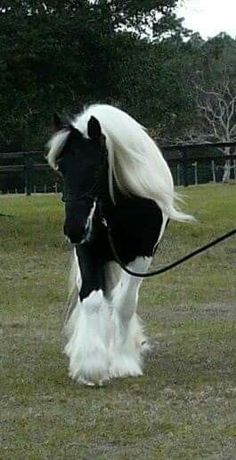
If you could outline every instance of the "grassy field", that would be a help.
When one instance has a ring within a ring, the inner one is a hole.
[[[0,197],[0,211],[13,217],[0,217],[0,226],[1,382],[1,446],[0,459],[25,459],[85,459],[89,460],[176,459],[236,459],[236,238],[162,276],[144,281],[141,293],[139,312],[144,321],[152,343],[152,352],[146,361],[144,377],[138,378],[118,379],[99,389],[93,389],[76,385],[67,376],[67,358],[62,354],[63,342],[61,331],[65,309],[70,249],[62,237],[63,206],[57,196],[43,196],[21,197]],[[193,225],[172,223],[166,233],[154,264],[166,263],[236,226],[236,185],[188,187],[186,194],[187,208],[198,218],[198,223]]]

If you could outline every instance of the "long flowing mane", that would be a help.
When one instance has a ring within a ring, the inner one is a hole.
[[[157,145],[146,132],[145,128],[129,115],[121,110],[112,106],[103,104],[96,104],[88,107],[80,114],[75,119],[72,124],[87,137],[87,128],[88,122],[91,116],[97,117],[102,127],[102,131],[106,138],[106,145],[108,153],[109,173],[109,189],[111,197],[114,202],[114,180],[121,191],[125,194],[130,194],[154,200],[162,210],[165,215],[173,220],[182,221],[193,220],[190,216],[178,210],[176,204],[178,197],[174,190],[173,180],[170,170]],[[55,160],[58,153],[62,148],[66,141],[68,134],[67,130],[62,130],[52,138],[49,144],[50,148],[48,156],[48,161],[51,166],[55,166]]]

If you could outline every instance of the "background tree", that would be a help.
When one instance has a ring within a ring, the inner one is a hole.
[[[178,0],[112,1],[97,0],[93,2],[69,0],[11,0],[2,2],[0,12],[0,117],[1,121],[0,148],[13,150],[41,148],[47,137],[46,128],[50,122],[51,112],[56,110],[68,113],[78,112],[86,102],[110,102],[121,105],[149,126],[161,126],[160,130],[174,132],[173,126],[174,114],[166,115],[171,105],[171,87],[178,94],[174,89],[180,78],[171,71],[171,54],[176,52],[168,46],[166,67],[164,71],[165,55],[163,42],[158,50],[158,43],[168,35],[173,37],[175,33],[180,36],[181,29],[180,22],[176,20],[174,9]],[[158,38],[155,44],[144,38],[144,30],[150,39],[150,32]],[[166,82],[168,76],[168,89]]]
[[[222,78],[222,55],[228,63],[227,71],[230,83],[235,77],[235,41],[222,35],[206,42],[197,34],[192,34],[186,39],[188,32],[182,26],[181,20],[176,18],[175,11],[178,0],[83,0],[4,0],[0,6],[0,120],[1,124],[0,141],[0,150],[42,149],[47,138],[52,112],[56,110],[69,115],[78,112],[86,103],[99,102],[113,103],[128,111],[150,129],[162,143],[166,140],[174,142],[188,138],[190,133],[196,137],[209,134],[205,127],[204,114],[196,105],[196,83],[206,92],[211,91]],[[203,75],[203,81],[199,81],[200,75]]]
[[[208,141],[231,142],[236,141],[236,56],[236,41],[224,34],[220,35],[209,41],[203,47],[203,55],[200,61],[201,65],[201,70],[196,71],[194,84],[196,93],[196,104],[199,111],[199,129]],[[223,182],[227,182],[230,178],[231,165],[230,160],[226,159],[224,167]],[[231,151],[227,146],[223,151],[226,157],[230,155]]]

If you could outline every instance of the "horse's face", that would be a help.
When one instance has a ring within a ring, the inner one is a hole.
[[[101,170],[105,167],[105,144],[100,125],[98,121],[92,116],[88,123],[88,138],[85,138],[77,129],[70,125],[68,137],[62,151],[57,159],[57,167],[63,177],[64,183],[64,191],[63,200],[65,203],[65,213],[64,232],[71,242],[78,244],[86,240],[91,232],[91,227],[92,217],[96,207],[96,202],[98,191],[99,179],[101,174]]]

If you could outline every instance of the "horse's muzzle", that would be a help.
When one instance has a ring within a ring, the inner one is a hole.
[[[88,227],[89,215],[91,209],[91,203],[84,200],[77,203],[66,203],[65,210],[64,235],[65,234],[73,244],[79,244],[86,240],[88,231]]]
[[[77,223],[68,222],[67,219],[64,224],[64,232],[65,236],[69,239],[71,243],[76,244],[80,244],[86,237],[86,229],[84,224],[82,223],[75,222]]]

